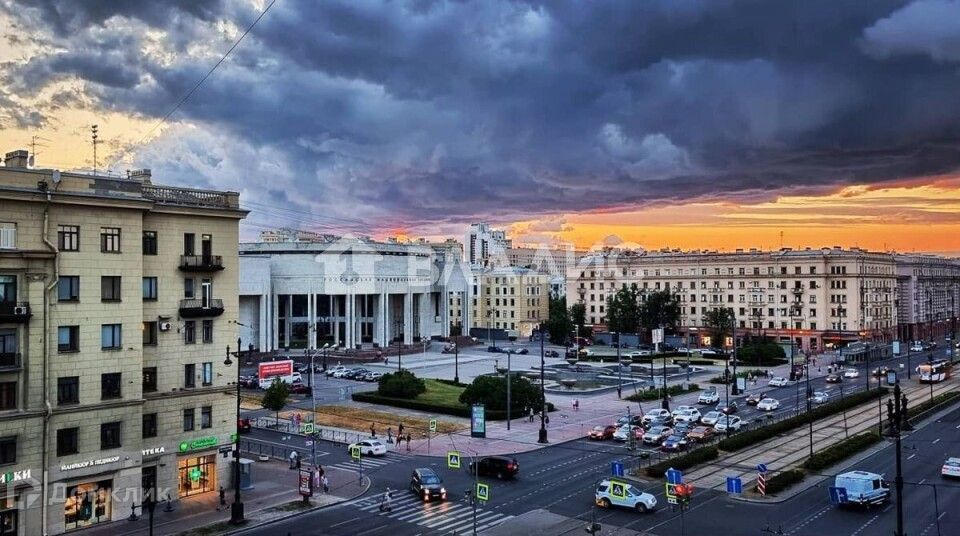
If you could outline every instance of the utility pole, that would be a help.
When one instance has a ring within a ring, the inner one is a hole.
[[[395,323],[397,327],[398,343],[398,372],[402,371],[402,338],[400,330],[400,326],[402,325],[402,321],[398,321]]]
[[[812,389],[810,383],[809,360],[805,361],[806,389],[806,407],[809,431],[809,456],[812,458],[814,454],[813,445],[813,419],[810,414],[812,407]]]
[[[544,348],[544,324],[541,322],[541,331],[540,335],[541,349],[540,347],[541,354],[540,381],[541,407],[540,416],[541,424],[538,436],[538,443],[544,444],[548,443],[547,435],[547,431],[545,427],[546,409],[544,382],[545,355]]]
[[[618,399],[622,398],[622,366],[621,362],[620,339],[620,335],[618,331],[616,334],[617,356],[616,354],[618,377],[618,384],[617,389]]]
[[[737,365],[736,354],[736,337],[735,339],[736,321],[733,309],[730,307],[731,331],[731,336],[732,342],[731,351],[731,355],[733,359],[733,380],[732,391],[734,395],[740,394],[737,384],[737,373],[736,369]]]
[[[905,536],[903,518],[903,487],[902,464],[901,431],[906,427],[907,405],[907,398],[901,391],[898,379],[894,386],[894,400],[888,400],[887,404],[889,428],[889,433],[895,441],[896,471],[895,483],[896,495],[896,527],[895,536]]]

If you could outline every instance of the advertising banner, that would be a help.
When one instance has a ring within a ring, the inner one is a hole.
[[[288,376],[293,374],[293,360],[284,360],[282,361],[276,361],[260,363],[258,367],[258,374],[260,379],[276,376]]]
[[[485,438],[485,406],[481,404],[476,404],[472,406],[471,431],[471,437]]]

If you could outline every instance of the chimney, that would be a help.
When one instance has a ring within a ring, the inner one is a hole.
[[[143,169],[138,169],[130,171],[129,178],[139,180],[146,184],[151,184],[151,171],[148,167]]]
[[[28,165],[29,152],[25,150],[21,149],[6,153],[4,161],[7,168],[26,168]]]

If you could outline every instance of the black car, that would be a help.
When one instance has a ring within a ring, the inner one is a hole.
[[[488,346],[487,351],[493,353],[502,353],[503,349],[499,347],[490,345],[492,346]]]
[[[412,473],[409,487],[411,491],[425,502],[429,502],[435,500],[445,501],[447,497],[446,491],[442,484],[441,478],[431,468],[417,468]]]
[[[348,379],[358,379],[363,376],[370,372],[369,370],[361,368],[352,369],[343,375],[342,377]]]
[[[520,349],[513,352],[522,355],[527,355],[529,352],[530,351],[526,348],[520,348]]]
[[[721,403],[716,406],[716,410],[726,415],[731,415],[737,413],[739,408],[737,402],[732,401],[727,404]]]
[[[545,357],[555,358],[559,358],[560,356],[559,352],[554,350],[547,350],[543,353]]]
[[[488,456],[469,464],[470,475],[476,472],[479,476],[488,475],[496,476],[499,480],[509,479],[515,477],[519,471],[519,464],[516,459],[504,456]]]

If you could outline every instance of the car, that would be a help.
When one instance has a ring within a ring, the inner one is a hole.
[[[717,405],[715,409],[721,413],[727,415],[733,414],[738,412],[739,408],[737,402],[733,401],[728,402],[730,403],[722,403]]]
[[[934,349],[939,345],[934,341],[930,341],[928,342],[923,344],[923,349],[926,350],[930,350]]]
[[[341,378],[357,380],[370,371],[368,369],[360,368],[356,368],[348,370]]]
[[[857,378],[860,376],[860,372],[858,370],[854,369],[847,369],[843,371],[842,376],[849,379]]]
[[[503,349],[499,347],[492,345],[487,347],[487,352],[494,353],[503,353]]]
[[[653,495],[642,491],[630,483],[624,481],[612,479],[605,479],[598,484],[595,494],[595,504],[600,507],[607,508],[614,506],[629,508],[641,513],[652,511],[656,508],[657,500]]]
[[[949,457],[944,463],[941,469],[941,476],[947,478],[960,478],[960,457]]]
[[[688,441],[704,442],[710,440],[714,435],[714,429],[708,426],[697,426],[690,431],[686,436]]]
[[[613,425],[608,425],[606,426],[595,426],[588,434],[588,439],[595,440],[603,440],[612,439],[614,434],[617,430],[617,427]]]
[[[634,425],[623,425],[618,428],[612,437],[615,441],[629,441],[631,432],[633,434],[634,438],[643,433],[642,427]]]
[[[757,409],[761,411],[773,411],[779,408],[780,404],[778,400],[771,398],[763,398],[757,405]]]
[[[522,355],[526,355],[530,353],[528,348],[519,348],[521,349],[514,350],[513,353]]]
[[[775,387],[780,387],[787,386],[790,384],[789,380],[783,377],[772,377],[768,382],[768,386]]]
[[[294,394],[311,395],[312,391],[311,387],[303,383],[295,383],[290,385],[288,389],[289,394]]]
[[[695,409],[697,409],[693,406],[685,405],[679,405],[681,406],[677,406],[671,413],[671,416],[675,417],[680,413],[688,410]]]
[[[828,402],[829,397],[828,393],[823,391],[817,391],[812,394],[811,400],[813,403],[820,404]]]
[[[470,463],[468,467],[469,474],[473,475],[482,476],[486,475],[493,476],[501,480],[512,479],[519,473],[519,462],[514,458],[506,456],[486,456]]]
[[[690,355],[690,351],[687,347],[681,346],[677,348],[676,352],[681,355]]]
[[[632,351],[625,354],[627,358],[637,358],[651,356],[653,352],[652,350],[642,349],[640,350]]]
[[[699,352],[702,356],[715,356],[720,355],[718,351],[712,348],[703,348],[699,350]]]
[[[881,474],[858,470],[854,470],[836,475],[833,487],[845,489],[846,504],[867,506],[883,504],[890,499],[890,491],[889,487]]]
[[[685,437],[681,435],[673,434],[664,439],[660,447],[662,451],[669,452],[678,452],[686,449],[688,441]]]
[[[643,434],[642,439],[643,443],[649,445],[658,445],[668,437],[674,433],[671,428],[664,426],[655,426],[650,428],[647,432]]]
[[[639,426],[642,426],[642,415],[633,415],[629,416],[620,416],[614,426],[619,427],[626,424],[631,424]]]
[[[886,376],[890,371],[894,371],[895,369],[886,366],[882,366],[877,368],[872,371],[872,376],[876,377],[880,377],[882,378]]]
[[[916,352],[920,352],[924,350],[922,342],[916,341],[910,345],[910,351]]]
[[[694,408],[684,410],[674,416],[674,421],[678,423],[691,423],[695,424],[699,422],[702,416],[699,410]]]
[[[754,406],[758,404],[760,400],[764,398],[763,393],[755,393],[748,395],[746,399],[745,398],[745,403],[750,406]]]
[[[647,412],[642,418],[642,424],[648,424],[657,419],[672,422],[672,417],[669,411],[661,408],[662,409],[653,409]]]
[[[705,425],[712,426],[716,424],[716,422],[724,415],[718,411],[710,411],[704,415],[701,419],[701,423]]]
[[[374,382],[379,382],[383,375],[383,372],[373,371],[366,374],[364,378],[365,381]]]
[[[418,468],[413,470],[411,477],[409,488],[416,496],[421,498],[425,502],[430,502],[434,500],[446,501],[447,497],[447,493],[442,484],[442,480],[436,472],[429,468]]]
[[[842,378],[840,375],[836,374],[828,374],[825,379],[826,384],[827,383],[840,383],[842,382]]]
[[[560,357],[560,353],[558,351],[554,350],[546,350],[544,354],[546,356],[544,357],[554,358],[558,358]]]
[[[252,431],[252,424],[250,418],[237,418],[237,424],[238,432],[242,434],[243,433],[248,433]]]
[[[352,443],[348,446],[347,452],[350,453],[353,448],[359,447],[361,455],[366,456],[384,456],[387,452],[386,444],[379,440],[370,438],[372,439],[365,439],[358,442]]]
[[[714,427],[715,432],[725,432],[729,429],[731,431],[739,431],[742,426],[742,421],[739,417],[727,415],[718,420]]]
[[[326,372],[327,377],[334,377],[336,373],[345,371],[347,370],[345,366],[341,365],[337,365],[337,366],[329,368]]]
[[[334,378],[344,378],[345,375],[349,373],[351,369],[346,369],[345,367],[335,370],[330,376]]]
[[[678,422],[673,426],[674,434],[677,435],[686,436],[691,430],[697,426],[696,423],[684,422]]]
[[[710,390],[707,390],[701,393],[698,398],[698,404],[715,404],[719,402],[720,397],[718,392],[715,388]]]

